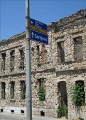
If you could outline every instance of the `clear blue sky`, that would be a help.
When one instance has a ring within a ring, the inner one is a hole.
[[[86,8],[86,0],[30,0],[30,17],[45,23],[47,24],[51,24],[49,23],[57,21],[60,19],[76,12],[80,10],[81,9],[82,9]],[[0,40],[6,39],[12,36],[22,32],[25,31],[26,24],[25,23],[25,0],[0,0]]]

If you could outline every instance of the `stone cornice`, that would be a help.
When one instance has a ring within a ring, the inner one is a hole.
[[[58,20],[60,21],[55,22],[51,22],[53,23],[49,25],[48,29],[51,30],[52,29],[56,32],[58,32],[62,30],[63,32],[63,30],[73,28],[73,26],[84,25],[86,25],[86,9],[83,9],[79,11],[74,14],[71,15],[67,17],[63,17],[65,18]]]
[[[71,70],[73,69],[67,70],[60,70],[62,71],[58,70],[60,71],[56,71],[56,76],[65,75],[80,74],[85,73],[86,73],[86,68],[82,68],[84,69],[75,69]]]
[[[22,33],[15,35],[12,37],[11,37],[8,39],[0,41],[0,45],[3,45],[7,43],[7,44],[11,42],[16,42],[14,41],[25,39],[26,34],[24,33],[26,32],[22,32]]]
[[[5,78],[10,76],[14,77],[13,76],[25,75],[27,73],[23,72],[18,72],[20,73],[12,73],[0,75],[0,78]]]

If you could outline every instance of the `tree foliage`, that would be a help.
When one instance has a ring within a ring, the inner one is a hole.
[[[80,106],[84,104],[84,98],[85,94],[84,89],[84,84],[82,82],[78,82],[77,84],[76,82],[72,89],[72,99],[73,103],[77,106]]]

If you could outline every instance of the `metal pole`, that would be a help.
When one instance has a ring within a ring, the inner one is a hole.
[[[32,99],[31,84],[31,65],[30,50],[30,33],[29,29],[30,23],[30,15],[29,4],[29,0],[26,0],[26,120],[32,120]]]

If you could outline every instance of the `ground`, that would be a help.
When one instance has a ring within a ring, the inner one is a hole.
[[[8,113],[9,114],[5,113],[0,113],[0,120],[25,120],[25,115],[12,114]],[[67,120],[65,118],[59,119],[51,118],[39,117],[33,116],[33,120]]]

